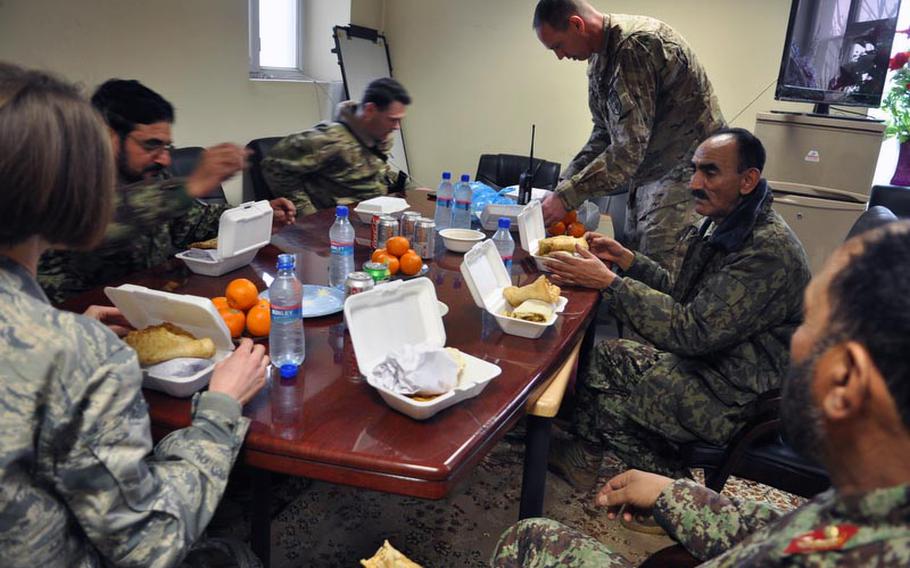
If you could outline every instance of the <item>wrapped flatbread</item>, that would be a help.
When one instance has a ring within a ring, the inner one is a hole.
[[[402,553],[396,549],[385,539],[384,543],[370,559],[360,561],[362,566],[368,568],[422,568],[422,566],[410,560]]]
[[[189,245],[190,248],[210,250],[213,249],[217,249],[218,245],[218,241],[217,237],[204,241],[194,242]]]
[[[554,312],[553,304],[545,301],[531,299],[525,301],[511,312],[506,314],[510,317],[522,320],[540,323],[544,323],[550,320]]]
[[[546,256],[553,252],[563,251],[571,254],[576,252],[576,245],[588,251],[589,247],[585,238],[578,238],[566,235],[560,235],[539,240],[537,256]]]
[[[199,358],[212,358],[215,354],[215,344],[210,338],[197,339],[190,333],[175,325],[166,322],[159,325],[148,327],[142,330],[130,332],[123,340],[137,352],[140,365],[147,366],[182,357]]]
[[[546,276],[541,275],[536,281],[531,284],[520,287],[511,286],[503,289],[503,295],[507,302],[512,306],[518,306],[527,300],[533,299],[554,304],[559,300],[561,289],[549,281]]]

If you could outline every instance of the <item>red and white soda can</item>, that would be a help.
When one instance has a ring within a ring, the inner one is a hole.
[[[371,249],[375,249],[377,248],[379,233],[379,222],[382,215],[373,215],[371,219],[370,244]]]

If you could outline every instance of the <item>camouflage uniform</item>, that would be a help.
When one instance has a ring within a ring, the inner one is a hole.
[[[602,50],[592,55],[588,63],[589,103],[594,125],[589,141],[568,166],[556,191],[568,209],[576,208],[586,199],[629,189],[624,245],[647,255],[674,272],[679,260],[673,252],[681,232],[697,220],[687,186],[690,172],[689,163],[698,145],[712,132],[724,126],[724,120],[706,73],[683,38],[666,24],[648,17],[611,14],[604,18],[605,40]]]
[[[630,268],[602,293],[611,313],[651,345],[625,340],[610,340],[600,343],[585,363],[577,395],[576,432],[588,441],[606,443],[628,466],[680,478],[687,473],[676,452],[677,444],[698,440],[724,445],[749,416],[750,406],[758,394],[779,386],[788,364],[790,337],[802,319],[802,293],[811,276],[802,246],[781,217],[771,209],[771,192],[764,180],[719,226],[707,219],[689,230],[682,242],[687,254],[675,281],[656,263],[637,252]]]
[[[902,567],[910,565],[910,487],[904,485],[872,491],[862,495],[840,496],[832,489],[819,495],[789,514],[783,514],[766,505],[722,496],[689,480],[682,479],[675,482],[662,492],[655,505],[654,514],[656,521],[707,568],[751,566],[865,566]],[[502,537],[492,560],[492,565],[499,567],[569,566],[573,567],[632,566],[599,542],[555,522],[543,519],[529,519],[512,526]],[[824,542],[826,531],[837,525],[839,533],[849,529],[845,525],[859,529],[845,542]],[[814,531],[819,531],[806,539],[810,546],[798,546],[796,539]]]
[[[116,192],[116,208],[113,220],[106,230],[104,241],[96,249],[87,252],[65,251],[49,251],[42,256],[38,271],[38,281],[54,303],[59,303],[72,296],[104,284],[112,283],[134,272],[161,264],[193,242],[210,239],[216,236],[221,215],[230,205],[207,205],[187,194],[183,179],[142,181],[132,184],[120,184]]]
[[[22,266],[0,256],[0,357],[0,522],[1,565],[19,567],[128,565],[135,566],[173,566],[186,555],[213,515],[249,425],[237,401],[221,393],[203,393],[195,398],[192,425],[167,436],[153,449],[147,407],[140,390],[141,377],[135,353],[100,322],[52,308],[36,282]]]
[[[351,203],[397,191],[412,189],[417,186],[408,179],[401,188],[397,186],[400,172],[387,161],[394,141],[392,136],[377,144],[371,144],[369,135],[364,131],[356,115],[357,103],[348,101],[339,105],[336,122],[318,124],[310,130],[290,135],[277,144],[262,161],[261,166],[270,189],[276,197],[285,197],[293,201],[299,214],[308,215],[318,210]]]

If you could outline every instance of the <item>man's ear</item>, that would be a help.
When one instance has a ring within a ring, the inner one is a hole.
[[[584,19],[580,16],[576,14],[577,15],[570,16],[568,20],[568,26],[572,29],[578,32],[584,34],[586,27]]]
[[[761,172],[756,168],[749,168],[742,174],[739,194],[743,196],[750,194],[757,186],[761,179]]]
[[[115,158],[119,156],[120,151],[121,147],[121,139],[118,133],[109,126],[106,126],[107,131],[110,139],[111,147],[113,151]]]
[[[816,365],[817,381],[817,388],[821,390],[820,397],[822,411],[828,421],[835,422],[849,420],[857,416],[870,399],[871,382],[875,367],[865,346],[855,341],[847,341],[831,348],[828,353],[821,357]]]
[[[368,102],[361,105],[361,112],[363,117],[368,119],[374,116],[378,109],[377,105],[372,102]]]

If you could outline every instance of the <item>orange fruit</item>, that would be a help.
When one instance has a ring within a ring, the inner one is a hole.
[[[581,238],[587,232],[585,227],[582,223],[576,222],[568,226],[568,234],[575,237]]]
[[[379,248],[374,250],[371,256],[371,262],[382,262],[378,258],[382,255],[388,255],[386,248]]]
[[[257,337],[268,336],[270,329],[270,307],[266,304],[260,303],[249,310],[246,319],[246,328],[250,335]]]
[[[564,235],[566,231],[566,226],[561,220],[549,226],[547,229],[548,234],[552,236]]]
[[[404,255],[410,247],[410,244],[407,238],[398,236],[387,239],[389,240],[386,243],[386,249],[390,255],[397,257]]]
[[[222,296],[218,297],[211,298],[212,303],[215,305],[216,309],[220,311],[224,309],[228,309],[229,307],[228,302],[226,297]]]
[[[232,338],[240,337],[244,330],[246,322],[246,317],[243,312],[232,308],[228,308],[219,312],[227,325]]]
[[[403,274],[411,276],[419,273],[422,268],[423,264],[422,258],[414,252],[408,252],[400,258],[400,269]]]
[[[258,303],[258,290],[255,284],[250,280],[243,278],[233,280],[229,283],[226,289],[226,295],[228,304],[231,308],[244,311],[249,309]]]
[[[400,266],[400,262],[398,257],[394,256],[386,255],[383,261],[388,267],[390,275],[395,275],[399,270]]]
[[[567,227],[574,223],[578,221],[577,214],[577,210],[573,210],[568,212],[562,220],[562,221]]]
[[[410,248],[408,248],[405,254],[409,254],[410,253],[412,254],[416,254],[416,251],[414,249]],[[402,256],[404,256],[403,254]]]

